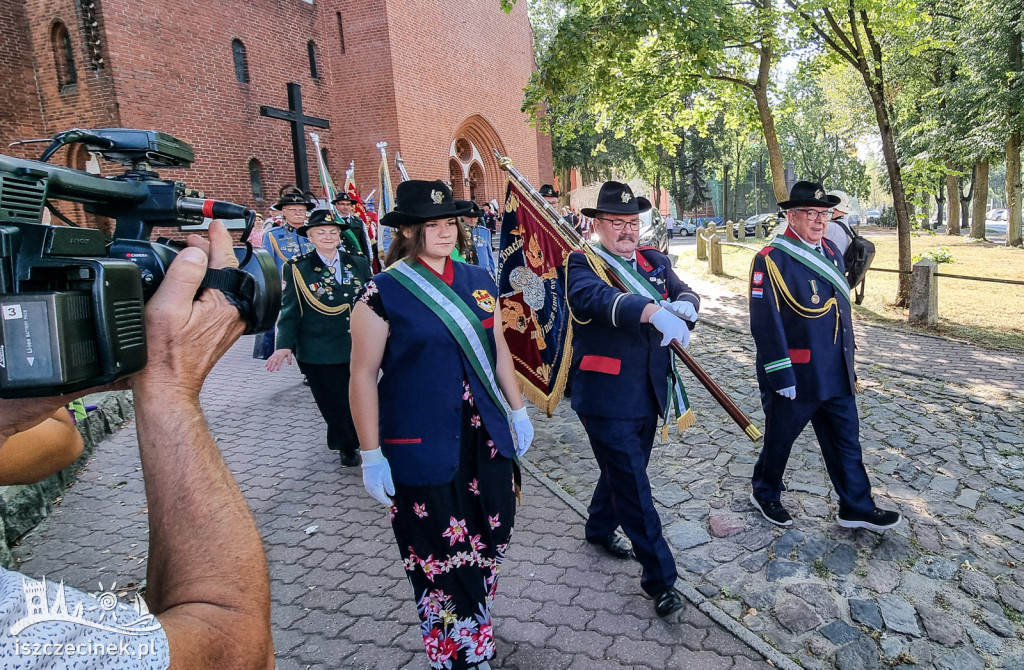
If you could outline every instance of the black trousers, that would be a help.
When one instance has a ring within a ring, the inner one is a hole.
[[[589,438],[601,474],[588,509],[585,531],[587,539],[596,540],[608,536],[620,526],[632,544],[634,552],[642,567],[641,588],[652,597],[675,584],[677,574],[674,557],[663,535],[660,516],[654,505],[647,471],[656,431],[657,415],[635,419],[614,419],[578,414]]]
[[[787,399],[770,390],[762,391],[762,403],[766,418],[764,442],[752,476],[753,491],[757,499],[778,503],[783,486],[783,477],[793,444],[809,421],[812,425],[819,443],[828,475],[839,498],[839,512],[844,513],[865,513],[874,509],[870,483],[862,461],[862,452],[859,437],[859,421],[855,398],[852,394],[821,401],[804,401]]]
[[[354,454],[358,449],[358,439],[351,414],[349,396],[350,365],[346,363],[340,364],[316,364],[298,361],[299,369],[307,378],[311,392],[321,414],[327,425],[327,444],[330,449]]]

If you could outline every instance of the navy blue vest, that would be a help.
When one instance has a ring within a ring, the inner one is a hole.
[[[514,450],[508,422],[473,372],[460,347],[445,325],[419,300],[386,272],[373,277],[385,309],[390,330],[381,366],[383,374],[378,385],[381,447],[390,464],[394,480],[403,485],[438,485],[450,482],[458,470],[464,381],[468,379],[475,403],[474,408],[501,455],[512,458]],[[494,351],[493,327],[496,317],[500,326],[500,315],[496,311],[498,291],[493,280],[483,268],[448,260],[454,275],[451,287],[481,320],[487,333],[487,345]]]

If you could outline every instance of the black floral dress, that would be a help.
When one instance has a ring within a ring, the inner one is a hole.
[[[425,648],[432,668],[457,670],[474,667],[493,657],[495,652],[490,611],[497,586],[497,579],[512,532],[516,507],[517,465],[498,452],[475,410],[475,402],[468,383],[464,379],[459,468],[452,482],[436,486],[409,486],[396,484],[390,516],[394,533],[417,606]],[[371,280],[360,299],[382,318],[387,318],[375,286]]]

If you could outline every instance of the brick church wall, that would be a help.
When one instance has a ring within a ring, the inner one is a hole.
[[[332,177],[340,187],[350,160],[356,160],[356,179],[364,196],[375,187],[380,157],[374,143],[387,140],[393,182],[399,182],[393,159],[400,149],[414,178],[447,178],[449,145],[462,124],[480,139],[497,134],[518,168],[536,183],[550,178],[550,143],[531,128],[520,110],[522,91],[533,65],[529,24],[524,10],[505,15],[494,0],[245,0],[198,3],[126,0],[22,0],[0,8],[0,44],[9,45],[0,62],[28,92],[0,103],[0,140],[52,134],[70,127],[120,126],[162,130],[190,143],[197,153],[194,168],[162,171],[161,175],[203,190],[207,196],[242,203],[266,214],[281,185],[295,182],[289,123],[260,116],[259,105],[287,108],[286,82],[301,83],[304,113],[330,120],[330,130],[318,130],[328,151]],[[57,17],[69,27],[78,78],[76,86],[59,90],[49,34]],[[249,82],[236,81],[231,40],[245,44]],[[497,197],[504,175],[485,163],[484,189],[488,198]],[[264,198],[253,198],[248,167],[252,158],[259,162]],[[84,155],[61,151],[53,161],[82,168]],[[309,143],[309,174],[314,193],[320,193],[313,147]],[[307,41],[314,41],[319,77],[311,76]],[[39,144],[18,155],[38,156]],[[105,164],[105,175],[118,172],[117,165]],[[344,54],[338,16],[340,11],[344,35]]]
[[[0,71],[5,73],[5,93],[0,98],[0,153],[22,157],[39,155],[35,146],[7,147],[9,143],[16,140],[41,137],[45,134],[33,70],[31,42],[28,37],[28,27],[20,0],[0,3]]]
[[[488,124],[501,139],[502,147],[517,168],[537,186],[541,177],[537,133],[528,124],[528,116],[520,111],[525,86],[533,68],[531,29],[523,7],[505,15],[496,0],[389,0],[388,11],[394,57],[393,65],[403,156],[413,176],[448,179],[448,147],[465,121],[472,131]],[[487,133],[482,130],[472,138],[484,161],[484,199],[500,198],[505,175],[498,170],[489,145],[480,145]],[[549,164],[544,178],[551,178]],[[434,58],[423,57],[425,51]]]

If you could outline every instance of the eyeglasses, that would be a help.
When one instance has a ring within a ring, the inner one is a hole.
[[[627,226],[633,230],[638,230],[640,226],[640,219],[624,220],[615,220],[601,217],[597,220],[606,221],[614,231],[623,231]]]
[[[807,208],[794,208],[789,211],[801,212],[804,217],[811,220],[816,219],[830,221],[834,210],[832,209],[818,210]]]

